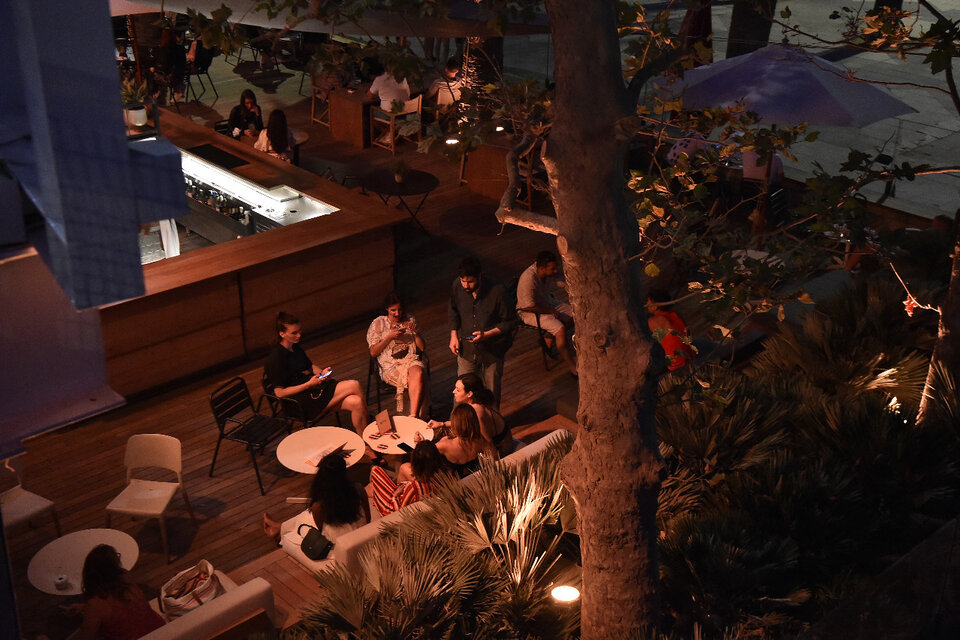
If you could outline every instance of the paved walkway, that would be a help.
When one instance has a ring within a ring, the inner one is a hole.
[[[916,109],[915,113],[881,121],[862,128],[817,126],[820,136],[816,142],[798,144],[794,149],[798,162],[785,161],[785,171],[788,177],[801,180],[813,175],[813,163],[817,162],[829,171],[837,171],[851,148],[877,153],[881,150],[894,157],[896,163],[925,164],[935,166],[960,165],[960,117],[948,95],[939,91],[907,87],[890,87],[891,93]],[[802,42],[816,55],[825,55],[837,64],[853,70],[858,77],[881,82],[907,82],[923,84],[946,89],[944,73],[934,77],[922,63],[923,54],[915,54],[902,61],[893,54],[862,52],[836,55],[836,48],[808,40]],[[942,214],[953,216],[960,205],[960,173],[922,176],[913,182],[897,182],[895,197],[886,199],[885,205],[927,218]],[[829,15],[842,5],[834,0],[805,0],[801,2],[779,2],[776,10],[789,6],[792,13],[789,22],[826,40],[839,41],[843,20],[829,20]],[[732,3],[714,2],[713,24],[716,59],[721,59],[726,46]],[[934,5],[950,19],[960,19],[960,3],[955,0],[934,0]],[[864,190],[872,201],[881,197],[883,189],[882,184]],[[781,28],[775,25],[770,34],[771,42],[779,42],[783,36]],[[923,12],[918,27],[931,24],[930,13]],[[644,2],[649,8],[662,7],[664,3]],[[680,11],[676,17],[677,27],[682,16]]]

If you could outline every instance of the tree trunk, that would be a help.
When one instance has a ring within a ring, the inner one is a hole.
[[[960,215],[955,217],[953,226],[954,238],[952,265],[948,291],[946,298],[941,305],[937,341],[931,359],[918,413],[917,421],[922,422],[929,416],[930,402],[936,375],[936,366],[939,362],[945,369],[956,376],[957,366],[960,361]]]
[[[726,53],[727,58],[745,54],[767,46],[772,24],[771,20],[776,8],[776,0],[734,0],[729,31],[729,38]]]
[[[656,356],[648,329],[640,263],[628,260],[640,250],[637,222],[624,197],[623,159],[625,147],[616,130],[617,121],[632,112],[622,77],[613,1],[546,0],[556,52],[556,89],[554,124],[543,155],[558,221],[558,247],[562,255],[577,323],[580,393],[578,438],[563,467],[563,477],[578,506],[583,568],[581,635],[586,640],[629,636],[642,627],[655,627],[659,613],[656,511],[663,464],[656,439],[654,416],[657,372],[663,371],[663,356]]]

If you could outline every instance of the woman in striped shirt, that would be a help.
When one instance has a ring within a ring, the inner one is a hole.
[[[397,481],[390,478],[383,468],[375,466],[371,469],[370,482],[367,486],[367,492],[374,500],[381,515],[387,515],[407,505],[428,497],[433,489],[431,484],[447,467],[446,460],[439,452],[435,444],[431,441],[421,440],[416,445],[409,463],[404,463],[399,469]]]

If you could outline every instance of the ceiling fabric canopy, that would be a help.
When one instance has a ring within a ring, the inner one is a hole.
[[[487,22],[491,16],[475,3],[464,0],[455,0],[450,3],[450,17],[424,17],[408,16],[400,13],[380,10],[367,10],[357,24],[342,24],[334,27],[314,19],[303,21],[294,28],[299,31],[377,36],[406,36],[440,38],[475,37],[494,37],[502,35],[488,26]],[[141,4],[154,7],[152,11],[159,11],[162,3],[164,10],[185,13],[189,7],[208,17],[223,4],[233,10],[229,21],[243,24],[268,28],[282,28],[286,26],[286,14],[270,19],[264,11],[255,11],[255,7],[263,0],[175,0],[171,1],[151,0],[141,0]],[[545,15],[541,14],[531,23],[511,23],[507,35],[517,35],[549,32]]]
[[[156,13],[160,11],[158,1],[157,6],[132,2],[125,0],[109,0],[111,16],[115,17],[117,16],[132,15],[150,13]]]

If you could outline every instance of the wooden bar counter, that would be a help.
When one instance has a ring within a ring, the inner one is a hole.
[[[249,162],[230,172],[266,187],[284,184],[340,209],[333,213],[143,266],[146,295],[100,308],[100,314],[109,385],[121,395],[136,394],[229,362],[262,355],[274,339],[274,318],[280,309],[301,317],[306,332],[315,334],[373,314],[386,294],[395,287],[395,252],[393,226],[406,220],[406,214],[316,175],[280,161],[239,142],[166,111],[162,117],[163,135],[181,149],[209,143]]]

